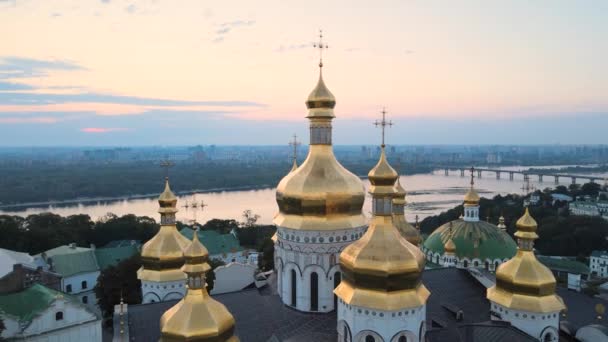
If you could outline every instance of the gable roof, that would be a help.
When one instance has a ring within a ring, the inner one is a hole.
[[[19,292],[9,294],[0,296],[0,311],[15,318],[21,322],[31,322],[34,317],[48,308],[57,298],[64,298],[79,304],[81,303],[74,297],[38,284],[34,285]]]
[[[245,249],[240,244],[237,238],[232,234],[221,234],[213,230],[198,230],[198,236],[200,241],[208,250],[210,256],[226,253],[234,253]],[[193,234],[193,230],[189,228],[185,228],[179,232],[191,241]]]
[[[52,257],[52,265],[51,270],[65,277],[71,276],[77,274],[82,273],[99,271],[99,269],[94,252],[91,250],[81,252],[77,252],[66,254],[58,254]]]
[[[128,259],[134,255],[139,253],[138,248],[134,245],[127,245],[127,246],[104,248],[99,248],[94,250],[94,253],[97,260],[97,263],[100,269],[103,270],[111,266],[115,266],[122,261]]]

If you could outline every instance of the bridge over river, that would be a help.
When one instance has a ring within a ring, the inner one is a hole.
[[[445,175],[449,175],[451,171],[460,172],[460,176],[465,177],[465,171],[473,170],[473,172],[477,172],[477,178],[481,178],[485,174],[495,175],[496,179],[501,179],[502,175],[508,175],[509,180],[514,180],[514,175],[516,174],[523,175],[524,180],[529,179],[530,176],[538,177],[538,182],[543,182],[543,177],[553,177],[555,184],[559,184],[559,178],[570,178],[572,183],[575,184],[578,179],[585,179],[591,182],[602,181],[604,178],[600,176],[584,175],[578,175],[558,173],[553,173],[538,171],[519,171],[498,169],[486,168],[475,168],[471,169],[460,167],[443,167]]]

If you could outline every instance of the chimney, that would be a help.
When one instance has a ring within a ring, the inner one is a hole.
[[[90,245],[90,249],[95,250],[96,248],[95,244],[91,243]]]
[[[74,249],[76,248],[76,243],[73,242],[69,244],[69,248]]]

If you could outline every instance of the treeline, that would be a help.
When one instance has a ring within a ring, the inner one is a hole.
[[[546,189],[542,192],[538,192],[541,198],[541,204],[529,207],[531,214],[537,222],[539,239],[535,243],[535,247],[541,255],[575,256],[582,259],[588,257],[593,250],[608,250],[608,242],[606,238],[608,234],[608,222],[600,217],[570,215],[566,202],[558,201],[554,202],[551,196],[552,193],[561,193],[573,196],[577,194],[597,194],[598,184],[589,183],[582,186],[560,187],[553,191]],[[496,224],[502,214],[505,218],[508,233],[515,239],[516,221],[523,215],[524,209],[523,204],[524,198],[517,195],[502,196],[498,195],[491,199],[482,198],[480,202],[480,219]],[[454,208],[435,216],[425,218],[421,223],[421,230],[423,234],[428,234],[441,225],[458,218],[463,213],[463,207],[460,205]]]
[[[563,173],[578,174],[591,173],[608,172],[608,165],[600,165],[598,166],[572,166],[561,168],[541,169],[533,168],[529,169],[529,171],[537,173],[551,174],[556,173]]]
[[[154,194],[162,191],[163,172],[157,163],[149,162],[132,162],[134,163],[82,164],[71,164],[66,166],[45,164],[25,165],[0,164],[0,174],[6,176],[0,178],[0,205],[71,200],[82,198],[115,197]],[[179,163],[170,169],[172,189],[177,192],[186,191],[276,186],[280,180],[289,170],[291,166],[287,162],[268,162],[255,164],[235,162],[228,163],[208,162],[199,164],[187,163]],[[366,175],[377,161],[371,160],[343,164],[356,175]],[[402,172],[408,174],[430,172],[430,166],[404,166]]]

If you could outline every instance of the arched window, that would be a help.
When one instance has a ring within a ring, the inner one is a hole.
[[[55,317],[56,321],[57,321],[63,320],[63,313],[62,311],[58,311],[57,313],[56,311]]]
[[[86,281],[82,281],[81,284],[81,288],[83,289],[87,289],[87,283]]]
[[[407,342],[407,338],[405,336],[401,336],[400,338],[399,336],[398,342]]]
[[[463,265],[466,269],[468,266],[468,261],[466,260],[463,261]]]
[[[486,260],[484,266],[486,270],[489,270],[490,268],[488,260],[487,262]]]
[[[310,310],[313,311],[318,311],[318,276],[316,272],[312,272],[310,276]]]
[[[550,332],[546,334],[545,335],[543,341],[544,342],[552,342],[554,341],[553,336]]]
[[[497,270],[499,266],[500,265],[498,261],[497,260],[494,264],[495,266],[495,270]]]
[[[365,339],[365,342],[375,342],[375,338],[373,336],[369,335],[367,335]]]
[[[291,306],[297,307],[297,290],[296,275],[296,271],[292,269],[291,272]]]
[[[70,284],[66,285],[66,291],[67,293],[71,293],[72,291],[72,286],[73,285]]]
[[[88,302],[88,296],[83,296],[82,299],[82,303],[87,304]]]

